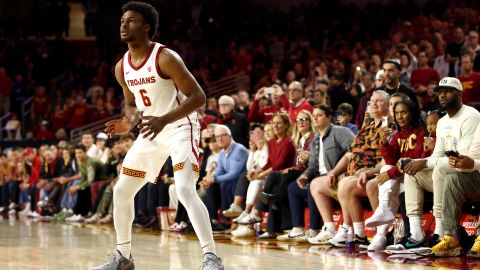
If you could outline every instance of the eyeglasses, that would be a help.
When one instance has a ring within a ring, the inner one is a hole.
[[[225,136],[231,136],[228,134],[220,134],[222,135],[218,135],[214,136],[214,138],[219,139],[220,139]]]
[[[294,121],[296,121],[296,123],[307,122],[305,121],[310,121],[310,119],[308,118],[298,118]]]

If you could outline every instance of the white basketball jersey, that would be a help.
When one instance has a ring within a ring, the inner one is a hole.
[[[165,46],[158,43],[152,43],[151,48],[145,60],[138,67],[132,64],[129,51],[123,56],[122,63],[122,69],[125,82],[131,92],[134,94],[136,106],[139,111],[142,111],[144,116],[155,116],[159,117],[164,115],[174,109],[186,99],[186,96],[181,93],[175,84],[172,79],[163,78],[158,62],[159,56],[162,50]],[[171,124],[179,125],[197,122],[197,113],[193,112],[188,116],[181,119]]]

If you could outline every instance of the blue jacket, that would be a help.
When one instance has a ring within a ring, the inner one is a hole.
[[[226,155],[225,151],[222,150],[219,155],[217,167],[215,171],[214,178],[215,182],[219,183],[229,181],[236,181],[239,177],[242,172],[246,171],[246,164],[248,157],[249,153],[247,149],[242,145],[233,141],[232,142],[230,152]]]

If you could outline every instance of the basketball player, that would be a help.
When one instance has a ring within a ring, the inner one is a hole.
[[[122,7],[123,15],[121,19],[120,35],[121,41],[127,43],[129,50],[116,65],[115,70],[116,79],[122,87],[125,99],[125,117],[107,122],[105,132],[111,136],[125,134],[137,124],[141,132],[124,159],[122,170],[114,190],[114,223],[117,236],[117,250],[104,265],[92,268],[92,270],[134,270],[134,263],[131,253],[131,229],[134,216],[134,195],[148,182],[153,182],[167,158],[171,156],[174,167],[174,174],[177,194],[179,199],[186,209],[204,252],[204,257],[201,269],[208,270],[224,270],[222,260],[216,256],[215,246],[207,210],[196,193],[195,184],[198,174],[198,146],[200,126],[194,111],[206,102],[204,93],[179,56],[161,44],[150,41],[156,34],[158,22],[158,13],[151,5],[141,2],[129,2]]]

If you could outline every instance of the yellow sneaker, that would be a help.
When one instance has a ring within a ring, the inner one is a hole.
[[[472,247],[467,253],[467,257],[478,258],[480,258],[480,236],[478,236],[475,241],[473,246]]]
[[[435,256],[440,257],[449,257],[460,256],[463,251],[458,241],[454,238],[450,236],[446,235],[445,235],[442,240],[438,244],[433,247],[432,248],[432,252]]]

